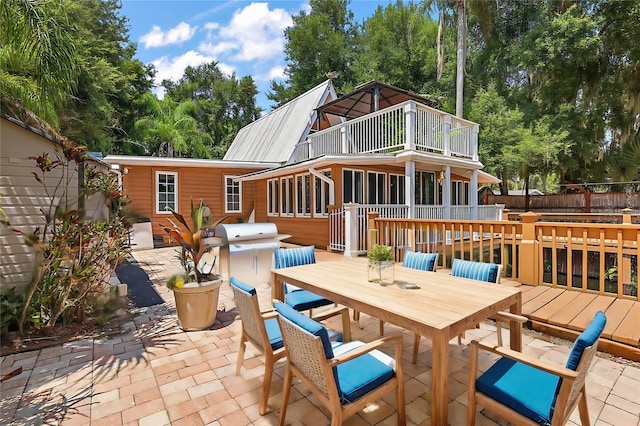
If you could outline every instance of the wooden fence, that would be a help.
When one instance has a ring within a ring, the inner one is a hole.
[[[583,192],[583,193],[543,195],[529,195],[529,205],[525,204],[528,198],[524,195],[508,196],[485,194],[482,201],[485,205],[502,204],[509,210],[522,212],[527,211],[557,213],[617,213],[626,208],[632,209],[635,214],[640,214],[640,194],[636,192],[612,192],[602,193]]]
[[[627,211],[622,216],[622,223],[560,222],[539,221],[539,215],[529,212],[521,214],[518,221],[505,220],[495,221],[404,219],[378,218],[376,211],[369,214],[369,231],[368,246],[375,243],[393,247],[396,260],[401,261],[405,250],[439,253],[438,266],[449,269],[454,258],[502,264],[504,276],[528,285],[544,285],[562,289],[594,293],[638,300],[638,260],[640,256],[640,225],[631,222],[637,220]]]

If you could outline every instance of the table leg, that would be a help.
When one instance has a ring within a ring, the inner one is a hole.
[[[522,323],[515,321],[510,321],[510,348],[519,352],[523,351],[522,350]],[[522,315],[522,302],[521,293],[519,293],[517,298],[517,302],[510,306],[510,312],[518,315]]]
[[[284,302],[284,290],[282,281],[278,277],[276,273],[272,271],[271,274],[271,288],[272,300],[278,300]]]
[[[447,425],[448,403],[448,387],[449,353],[449,334],[448,330],[436,330],[432,339],[432,363],[431,406],[431,424],[435,426]]]

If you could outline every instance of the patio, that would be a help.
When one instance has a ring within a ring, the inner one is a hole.
[[[0,420],[1,424],[125,425],[267,425],[276,424],[284,372],[283,361],[276,367],[269,406],[271,412],[262,417],[258,413],[258,400],[264,368],[262,358],[249,344],[245,363],[241,376],[234,375],[240,326],[228,284],[222,286],[218,320],[211,330],[185,333],[177,327],[172,292],[163,285],[166,279],[178,269],[173,248],[134,252],[134,256],[149,275],[166,303],[141,310],[121,335],[106,339],[87,339],[55,347],[3,357],[0,361],[1,371],[5,374],[20,366],[24,369],[21,375],[0,384]],[[596,357],[587,380],[588,401],[591,421],[595,425],[640,426],[640,404],[637,399],[640,386],[640,369],[637,363],[633,365],[616,362],[604,355]],[[404,332],[405,350],[405,385],[407,420],[410,425],[430,424],[431,342],[423,337],[418,363],[410,364],[414,333]],[[468,348],[453,339],[450,344],[449,393],[449,421],[451,425],[464,425],[466,420],[466,403]],[[293,386],[287,417],[294,424],[312,425],[328,424],[329,420],[309,392],[298,383]],[[548,337],[534,331],[524,331],[522,351],[553,362],[564,363],[570,348],[570,342]],[[393,395],[346,421],[348,425],[396,424]],[[354,339],[369,341],[378,337],[378,320],[362,315],[361,329],[352,323]],[[496,342],[495,326],[487,321],[478,329],[467,332],[465,342],[475,338]],[[264,285],[258,288],[261,306],[266,307],[271,301],[271,288]],[[501,425],[481,412],[477,425]],[[318,251],[318,262],[337,255]],[[486,356],[480,369],[485,369],[493,360]],[[569,424],[579,425],[577,409]],[[401,330],[387,323],[387,333]],[[339,329],[339,318],[328,324]]]

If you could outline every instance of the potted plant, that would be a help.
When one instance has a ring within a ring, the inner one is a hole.
[[[384,286],[393,284],[394,280],[394,262],[393,251],[391,247],[375,244],[367,251],[368,265],[368,278],[369,282],[375,282]]]
[[[169,235],[171,240],[177,241],[181,247],[179,255],[183,273],[172,275],[167,282],[167,287],[173,290],[174,294],[179,326],[185,331],[203,330],[211,326],[216,319],[219,291],[222,281],[220,276],[216,274],[206,274],[202,270],[205,266],[202,258],[213,248],[204,243],[203,232],[225,220],[226,216],[212,223],[208,214],[206,214],[209,210],[201,199],[199,206],[195,206],[191,199],[191,212],[192,226],[189,225],[183,216],[174,210],[170,210],[177,222],[169,219],[171,226],[160,225]]]

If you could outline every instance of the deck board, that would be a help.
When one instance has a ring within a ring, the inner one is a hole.
[[[574,319],[567,324],[567,328],[578,331],[584,330],[589,324],[597,311],[601,311],[606,312],[609,307],[615,300],[615,298],[607,296],[599,296],[591,303],[585,307],[583,311],[578,314]]]
[[[522,309],[522,313],[526,316],[530,316],[534,312],[542,307],[557,297],[564,292],[564,290],[551,288],[547,288],[549,289],[536,297],[525,303],[523,303]]]
[[[549,290],[549,287],[543,286],[522,286],[522,303],[523,305],[528,302],[544,293]]]
[[[597,295],[593,294],[581,293],[577,293],[577,297],[555,314],[548,318],[548,323],[559,326],[566,327],[582,310],[596,299]]]
[[[615,299],[613,303],[608,308],[605,313],[607,317],[607,323],[603,331],[602,336],[613,340],[613,333],[618,328],[631,309],[634,303],[633,301],[625,299]]]
[[[629,311],[627,315],[613,333],[613,340],[621,342],[636,347],[640,346],[640,303],[636,302]]]
[[[578,295],[578,292],[564,291],[563,292],[538,309],[532,312],[529,317],[533,320],[548,322],[550,318],[563,310],[567,306],[571,305]]]

